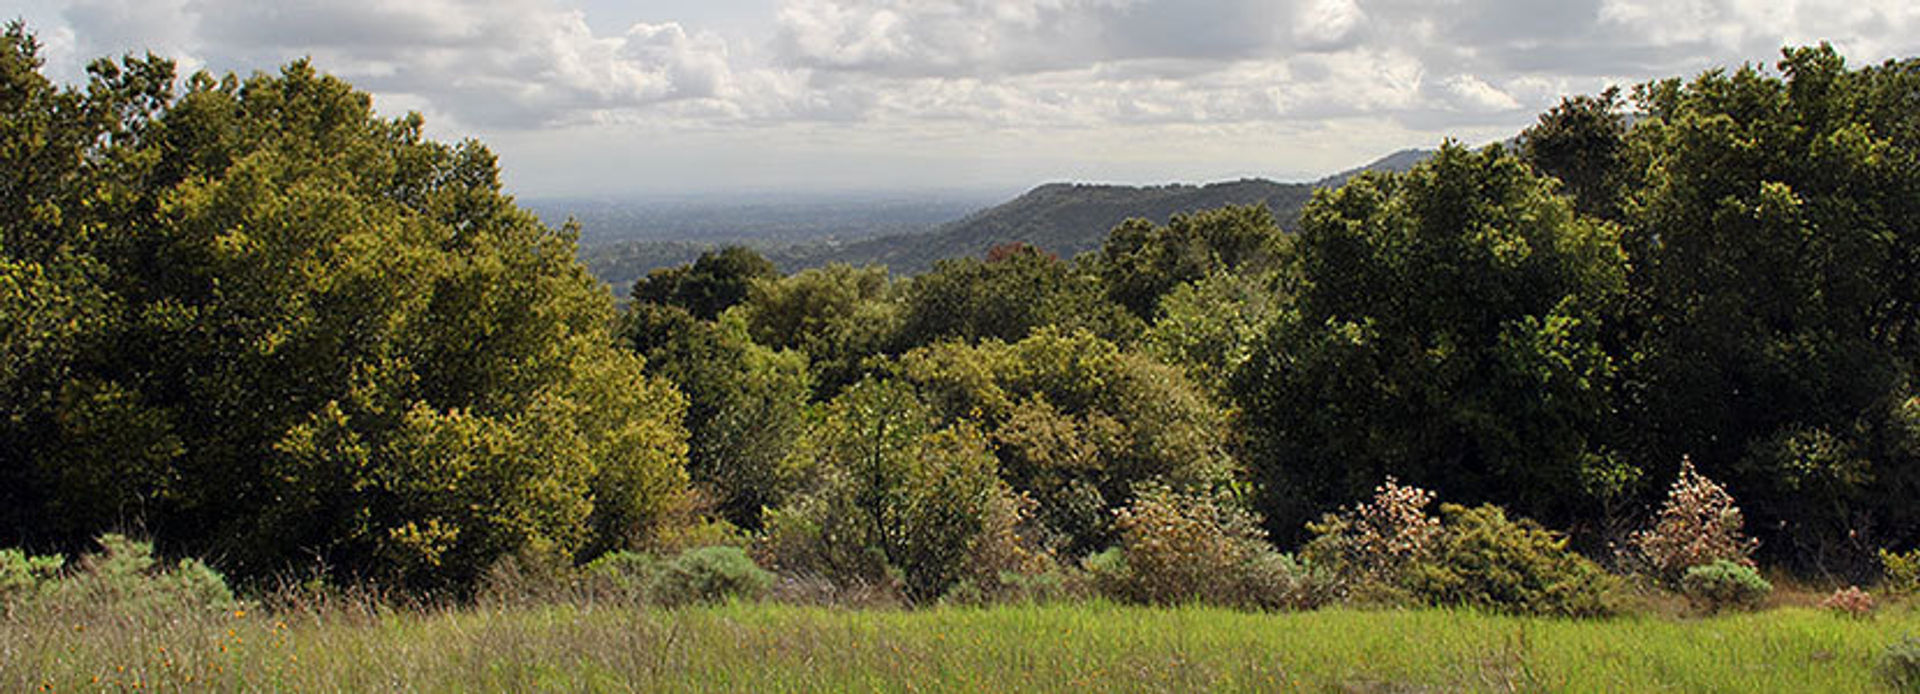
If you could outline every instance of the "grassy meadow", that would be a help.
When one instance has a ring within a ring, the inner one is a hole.
[[[580,605],[429,610],[307,611],[278,614],[256,609],[214,614],[63,623],[54,615],[0,621],[0,691],[534,691],[1638,691],[1878,691],[1889,686],[1877,669],[1887,648],[1920,631],[1920,612],[1900,607],[1861,620],[1803,607],[1698,619],[1646,615],[1585,621],[1498,616],[1463,610],[1329,610],[1264,615],[1203,608],[1152,609],[1097,603],[1017,607],[860,610],[740,603],[678,610]]]

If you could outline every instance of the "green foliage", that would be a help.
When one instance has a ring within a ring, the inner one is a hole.
[[[895,290],[884,267],[855,268],[843,264],[808,270],[776,280],[754,282],[742,311],[748,333],[754,342],[775,349],[791,349],[807,354],[817,399],[827,399],[863,376],[867,357],[882,352],[893,339],[901,320],[899,307],[894,301]]]
[[[692,264],[654,271],[635,283],[631,295],[635,302],[678,307],[703,320],[713,320],[723,311],[744,301],[754,281],[776,279],[778,275],[773,263],[752,250],[741,246],[729,246],[720,250],[702,253]]]
[[[775,576],[760,567],[739,547],[714,546],[688,550],[656,567],[649,587],[651,598],[661,604],[673,606],[719,603],[734,599],[753,599],[763,595],[773,584]]]
[[[194,613],[208,613],[231,609],[237,604],[222,575],[197,559],[183,559],[171,566],[163,566],[154,558],[152,544],[109,533],[98,538],[99,551],[82,556],[70,572],[61,572],[61,557],[27,557],[15,550],[0,551],[0,602],[4,602],[9,614],[28,612],[56,612],[72,618],[117,617],[164,620]]]
[[[931,272],[913,278],[903,290],[903,319],[897,344],[904,347],[925,345],[944,340],[976,341],[989,338],[1007,342],[1022,340],[1037,328],[1052,326],[1063,330],[1086,329],[1111,339],[1127,339],[1138,333],[1140,323],[1104,298],[1097,279],[1070,263],[1026,245],[991,252],[987,260],[968,258],[939,261]]]
[[[1568,518],[1604,494],[1593,483],[1621,464],[1603,435],[1609,430],[1617,363],[1605,349],[1607,317],[1623,297],[1626,266],[1613,227],[1576,216],[1552,184],[1497,147],[1476,152],[1450,143],[1406,175],[1360,175],[1339,190],[1318,194],[1305,212],[1294,249],[1293,304],[1274,322],[1232,382],[1264,495],[1259,507],[1277,537],[1290,540],[1313,514],[1358,496],[1388,473],[1427,485],[1445,483],[1449,495],[1469,501],[1501,500],[1536,518]]]
[[[1223,487],[1232,480],[1237,464],[1227,453],[1226,415],[1177,371],[1084,331],[1071,332],[1049,325],[1013,345],[990,340],[973,345],[947,341],[903,354],[892,370],[915,388],[944,420],[980,426],[993,445],[1001,476],[1017,491],[1031,496],[1039,505],[1040,521],[1062,541],[1069,554],[1083,554],[1112,544],[1111,513],[1127,504],[1136,485],[1153,480],[1195,489]]]
[[[546,228],[502,192],[494,156],[475,142],[449,146],[425,140],[420,117],[376,119],[368,96],[302,62],[246,79],[195,74],[175,94],[172,63],[155,58],[95,62],[86,90],[56,90],[39,77],[31,40],[16,26],[0,51],[7,91],[0,170],[28,175],[0,212],[0,308],[25,327],[0,339],[0,496],[8,524],[30,540],[73,547],[101,528],[139,517],[165,547],[215,557],[242,578],[259,579],[308,561],[413,587],[463,589],[499,556],[589,554],[646,537],[685,489],[680,398],[612,346],[613,298],[574,261],[574,232]]]
[[[43,556],[29,555],[17,549],[0,549],[0,604],[11,605],[17,601],[32,598],[46,585],[57,578],[65,564],[65,558],[59,555]]]
[[[1280,316],[1287,298],[1276,286],[1279,282],[1277,274],[1214,273],[1193,282],[1178,285],[1159,300],[1159,315],[1142,338],[1140,350],[1162,362],[1182,368],[1190,380],[1206,389],[1219,402],[1229,402],[1231,377],[1250,359],[1255,346]]]
[[[1757,528],[1769,534],[1766,550],[1801,567],[1866,573],[1875,545],[1913,543],[1920,521],[1911,498],[1917,470],[1899,403],[1909,398],[1917,336],[1912,319],[1920,292],[1913,251],[1920,242],[1920,118],[1910,106],[1920,89],[1920,63],[1912,59],[1849,70],[1837,50],[1822,47],[1785,49],[1774,73],[1757,64],[1643,85],[1634,94],[1637,109],[1648,115],[1629,134],[1624,155],[1623,245],[1631,254],[1641,333],[1635,336],[1631,378],[1645,398],[1630,409],[1643,460],[1675,460],[1688,453],[1701,469],[1739,490]]]
[[[635,349],[645,355],[650,372],[671,381],[689,400],[684,419],[689,432],[687,470],[693,482],[708,492],[719,512],[731,523],[749,530],[758,530],[762,508],[778,507],[798,483],[781,464],[804,425],[804,409],[811,391],[805,354],[790,350],[775,351],[753,342],[738,312],[728,312],[718,322],[700,321],[679,307],[639,303],[625,316],[622,331]]]
[[[1920,548],[1901,553],[1895,553],[1882,548],[1877,554],[1884,574],[1879,588],[1886,592],[1897,595],[1913,595],[1920,592]]]
[[[1622,104],[1619,88],[1613,87],[1597,95],[1568,97],[1539,117],[1536,123],[1521,134],[1518,148],[1520,157],[1542,174],[1559,179],[1580,213],[1610,219],[1617,219],[1624,150],[1628,129],[1626,119],[1620,112]]]
[[[1749,565],[1723,559],[1688,568],[1680,581],[1681,592],[1697,607],[1709,612],[1717,612],[1729,609],[1757,609],[1773,589],[1772,584],[1762,577],[1756,569]]]
[[[1503,508],[1491,505],[1469,508],[1451,504],[1442,504],[1443,526],[1430,555],[1407,569],[1406,582],[1414,596],[1434,605],[1469,605],[1512,613],[1577,617],[1602,616],[1613,611],[1607,599],[1616,582],[1595,563],[1568,549],[1566,538],[1527,519],[1509,520]]]
[[[1146,220],[1132,219],[1112,229],[1095,262],[1107,297],[1126,308],[1141,320],[1153,320],[1159,312],[1162,298],[1179,286],[1196,282],[1213,273],[1252,273],[1275,265],[1284,239],[1272,214],[1264,205],[1230,206],[1172,217],[1166,225],[1158,228]]]
[[[1002,567],[984,566],[980,558],[1018,554],[995,544],[1015,539],[993,530],[1011,525],[995,515],[1018,514],[1019,506],[1007,503],[1009,491],[995,473],[996,464],[984,436],[967,424],[942,428],[909,388],[895,382],[864,381],[833,400],[796,449],[794,462],[814,484],[783,508],[768,515],[763,551],[772,566],[783,573],[820,576],[842,587],[887,586],[897,576],[909,601],[933,601],[969,574],[992,576]]]
[[[662,560],[651,554],[627,550],[619,550],[603,554],[580,568],[580,572],[591,594],[610,596],[630,603],[640,603],[647,599],[651,585],[661,566]]]

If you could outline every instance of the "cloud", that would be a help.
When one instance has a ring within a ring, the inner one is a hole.
[[[75,33],[87,39],[80,48],[97,53],[114,53],[112,46],[148,45],[166,53],[222,69],[261,69],[303,56],[369,90],[422,99],[469,125],[522,129],[602,119],[612,112],[679,102],[726,100],[734,83],[727,43],[712,34],[690,32],[677,23],[636,24],[620,36],[595,36],[581,11],[543,0],[412,0],[402,3],[373,0],[291,0],[279,3],[244,0],[73,0],[62,14]],[[726,105],[713,102],[708,108],[724,112]]]
[[[64,26],[40,28],[53,54],[86,57],[146,49],[180,58],[186,68],[252,71],[304,56],[379,96],[382,105],[420,108],[463,133],[634,132],[654,137],[817,146],[917,147],[925,139],[1011,143],[1108,143],[1109,152],[1156,146],[1222,155],[1240,148],[1219,139],[1258,133],[1393,133],[1400,147],[1467,133],[1509,134],[1564,95],[1750,61],[1772,62],[1780,46],[1829,40],[1858,63],[1920,53],[1920,5],[1907,0],[1370,0],[755,0],[769,14],[756,35],[720,35],[676,16],[678,0],[647,2],[647,20],[622,26],[589,23],[590,0],[57,0]],[[990,156],[979,149],[958,148],[956,156]]]

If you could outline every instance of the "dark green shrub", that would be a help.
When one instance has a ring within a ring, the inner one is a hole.
[[[1879,670],[1882,677],[1894,690],[1905,692],[1920,692],[1920,638],[1909,636],[1888,647],[1880,657]]]
[[[1709,612],[1718,612],[1729,608],[1756,609],[1774,588],[1752,566],[1727,560],[1719,560],[1711,563],[1689,568],[1681,579],[1681,592],[1697,607]]]
[[[1435,605],[1471,605],[1511,613],[1584,617],[1611,613],[1607,598],[1616,581],[1593,562],[1568,549],[1566,538],[1528,519],[1510,520],[1500,506],[1487,505],[1471,508],[1444,503],[1442,529],[1428,559],[1407,568],[1407,586],[1419,599]]]
[[[659,566],[649,585],[649,594],[654,601],[668,605],[711,604],[738,598],[752,599],[762,596],[773,584],[774,576],[759,566],[739,547],[715,546],[688,550]]]

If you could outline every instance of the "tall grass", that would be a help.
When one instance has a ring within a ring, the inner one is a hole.
[[[1248,691],[1871,691],[1885,686],[1874,670],[1883,650],[1920,630],[1920,614],[1901,608],[1864,621],[1801,608],[1692,620],[1645,616],[1583,621],[1511,617],[1456,610],[1366,611],[1336,609],[1286,614],[1243,613],[1203,608],[1150,609],[1095,603],[1028,607],[944,608],[918,611],[850,610],[741,603],[691,609],[573,606],[368,610],[333,609],[152,615],[69,623],[53,612],[0,621],[0,690],[497,691],[553,690],[622,691]]]

